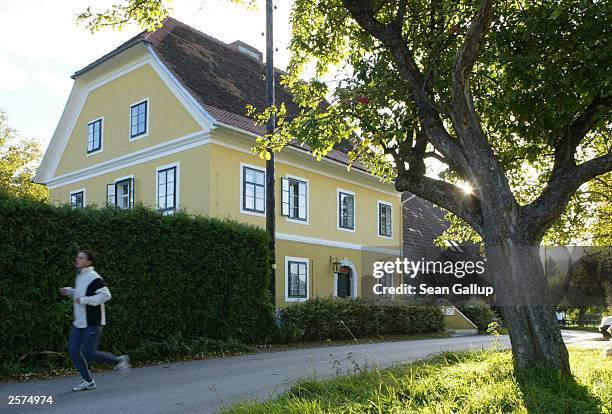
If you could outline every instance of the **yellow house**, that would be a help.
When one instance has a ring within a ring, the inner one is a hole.
[[[260,52],[242,42],[225,44],[173,19],[168,19],[162,28],[152,33],[142,33],[73,75],[74,86],[34,181],[48,185],[52,203],[70,203],[75,207],[111,204],[127,209],[139,202],[169,214],[180,208],[191,213],[223,218],[230,217],[265,228],[265,162],[250,152],[256,139],[265,132],[244,116],[246,103],[265,108],[265,69]],[[317,296],[341,296],[360,297],[368,294],[365,274],[369,273],[364,257],[379,254],[401,255],[402,237],[401,196],[391,184],[382,183],[358,164],[347,172],[347,146],[338,144],[322,161],[317,161],[306,148],[291,144],[276,156],[276,213],[276,303],[280,305]],[[290,113],[296,109],[288,93],[277,83],[276,100],[286,104]]]

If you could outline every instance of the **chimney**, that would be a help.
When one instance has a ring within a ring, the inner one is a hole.
[[[246,55],[263,63],[263,53],[257,49],[239,40],[238,40],[231,43],[230,45]]]

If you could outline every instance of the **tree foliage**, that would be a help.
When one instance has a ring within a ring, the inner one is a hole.
[[[0,108],[0,189],[12,194],[23,197],[30,197],[41,201],[48,199],[48,191],[46,187],[32,182],[37,166],[42,154],[40,144],[34,140],[24,140],[18,141],[16,135],[16,131],[8,126],[5,113]]]
[[[481,2],[415,1],[355,2],[329,1],[296,1],[293,16],[292,60],[287,81],[305,107],[302,116],[275,139],[284,142],[294,137],[325,153],[337,139],[351,139],[351,133],[357,130],[363,139],[358,142],[353,156],[365,162],[384,179],[394,180],[406,165],[411,176],[424,173],[423,159],[431,158],[446,164],[440,178],[454,184],[466,179],[458,168],[425,138],[418,139],[425,129],[415,104],[420,99],[426,99],[439,111],[440,121],[453,140],[458,140],[453,118],[453,67],[466,40],[471,19],[477,14]],[[576,132],[575,157],[577,164],[598,156],[609,155],[612,148],[610,129],[610,94],[611,68],[607,61],[611,51],[607,19],[610,9],[605,4],[578,0],[551,2],[498,2],[486,42],[469,78],[470,96],[482,128],[519,204],[526,205],[536,200],[549,183],[555,162],[554,153],[566,136]],[[598,194],[583,187],[578,189],[561,215],[552,222],[544,242],[562,244],[586,237],[588,218],[594,210],[605,210],[610,197],[610,175],[603,175],[592,186],[600,186]],[[398,63],[400,51],[394,51],[358,24],[345,6],[350,3],[368,4],[376,20],[370,24],[392,24],[398,17],[398,8],[406,7],[402,21],[404,48],[414,56],[415,72],[422,74],[422,88],[428,93],[410,92],[409,80]],[[347,75],[333,92],[321,80],[329,68],[343,63]],[[456,238],[478,240],[479,236],[457,217],[451,217],[452,226],[448,233]],[[314,61],[317,72],[308,84],[298,81],[305,67]],[[316,104],[330,93],[333,104],[322,112]]]
[[[429,140],[417,106],[419,100],[427,100],[439,113],[438,119],[451,139],[459,139],[453,124],[453,69],[459,52],[465,45],[471,21],[481,7],[481,1],[378,0],[358,1],[328,0],[299,0],[294,2],[292,14],[291,61],[284,82],[290,87],[302,109],[300,116],[284,123],[284,109],[257,108],[262,123],[274,112],[282,125],[274,136],[259,140],[258,154],[265,156],[268,148],[278,152],[292,139],[308,144],[317,158],[323,156],[341,139],[353,140],[354,145],[351,160],[359,160],[384,181],[393,181],[408,170],[411,176],[425,175],[431,159],[443,165],[438,178],[452,184],[471,181]],[[566,136],[576,134],[575,142],[571,142],[577,163],[610,153],[612,146],[610,123],[611,85],[609,3],[583,0],[538,1],[534,2],[509,0],[496,3],[485,46],[480,49],[469,75],[468,89],[482,129],[519,205],[535,202],[550,182],[555,151]],[[548,244],[566,244],[591,238],[596,243],[609,232],[596,225],[606,221],[612,182],[608,173],[587,186],[579,187],[548,226],[543,241]],[[78,17],[92,32],[108,25],[119,29],[132,20],[150,30],[159,27],[170,10],[165,0],[128,0],[105,11],[94,13],[89,9]],[[413,73],[421,74],[422,93],[415,91],[400,64],[402,57],[355,18],[356,10],[371,13],[374,25],[401,26],[402,40],[415,65]],[[446,238],[480,241],[480,235],[451,210]],[[302,78],[307,67],[314,67],[314,76],[305,83]],[[331,69],[339,69],[333,82],[323,81]],[[227,0],[256,7],[257,0]],[[470,199],[469,195],[456,192],[456,196]],[[600,218],[591,220],[593,212]],[[258,117],[252,108],[249,114]]]
[[[122,30],[125,26],[135,22],[142,28],[147,30],[152,31],[162,26],[163,22],[168,16],[171,9],[169,0],[128,0],[118,4],[113,4],[108,10],[98,11],[92,10],[91,6],[87,8],[85,12],[79,14],[76,19],[77,23],[83,23],[88,31],[94,33],[106,27]],[[233,3],[246,5],[247,7],[252,8],[256,6],[256,0],[227,0]]]

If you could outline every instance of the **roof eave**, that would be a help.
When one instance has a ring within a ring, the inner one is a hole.
[[[105,55],[83,68],[75,72],[70,78],[74,80],[77,77],[93,69],[99,65],[130,48],[142,42],[147,43],[149,42],[145,39],[137,36],[133,39],[127,42]]]

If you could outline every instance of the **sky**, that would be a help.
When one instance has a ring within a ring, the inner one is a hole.
[[[94,11],[103,9],[121,0],[0,0],[0,15],[2,19],[0,26],[0,108],[6,112],[9,126],[17,130],[18,137],[22,139],[36,139],[46,149],[64,108],[73,83],[72,74],[108,52],[141,31],[140,27],[133,25],[121,31],[106,29],[92,35],[82,25],[76,26],[75,17],[90,5]],[[232,4],[225,0],[174,0],[169,4],[172,8],[171,16],[226,43],[241,40],[264,52],[265,48],[265,1],[259,0],[258,10],[247,10],[244,6]],[[277,9],[274,18],[274,43],[278,50],[274,57],[275,66],[284,70],[289,60],[287,48],[290,37],[289,15],[291,2],[286,0],[276,0]]]

